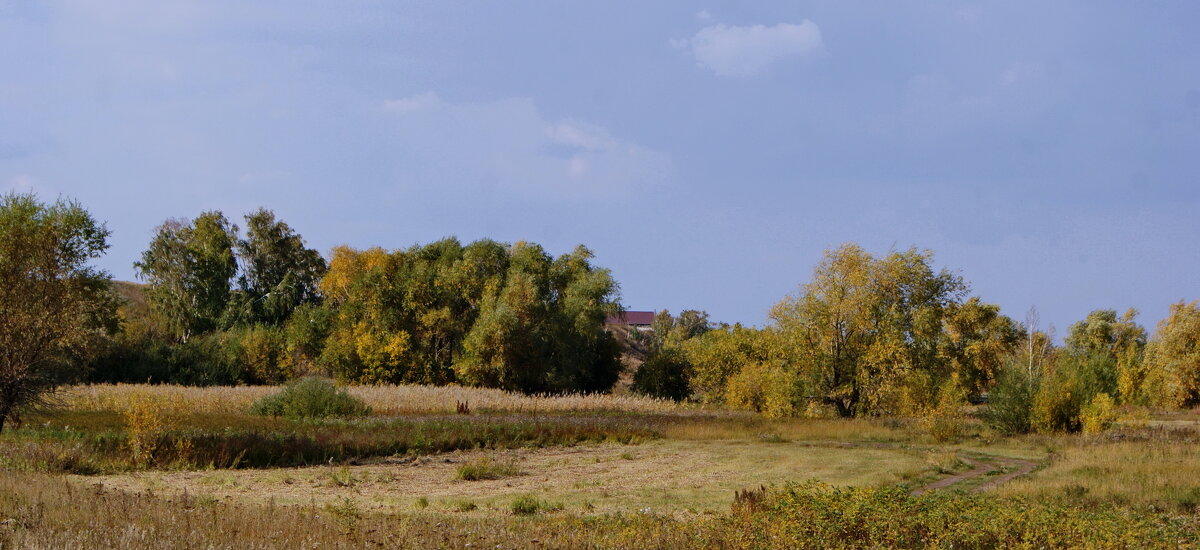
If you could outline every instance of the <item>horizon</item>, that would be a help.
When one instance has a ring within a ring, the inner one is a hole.
[[[1200,299],[1195,273],[1200,272],[1200,187],[1191,181],[1200,165],[1200,75],[1193,68],[1200,46],[1198,7],[1180,1],[1150,8],[1090,3],[983,5],[965,2],[856,9],[852,4],[782,3],[745,7],[708,3],[483,6],[411,4],[293,5],[0,2],[0,58],[11,75],[0,94],[0,190],[76,199],[113,231],[110,252],[96,264],[121,280],[135,281],[133,265],[160,222],[220,209],[234,224],[259,205],[273,210],[325,256],[334,245],[395,249],[448,237],[538,242],[555,256],[583,243],[622,286],[622,304],[632,310],[706,310],[714,321],[762,326],[769,308],[808,280],[824,249],[855,241],[875,255],[911,247],[934,250],[936,264],[961,274],[976,294],[1019,322],[1031,305],[1060,338],[1091,310],[1138,308],[1140,323],[1152,332],[1172,303]]]

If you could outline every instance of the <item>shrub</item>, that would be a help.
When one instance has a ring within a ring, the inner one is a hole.
[[[247,378],[256,383],[277,384],[289,379],[293,375],[291,362],[285,348],[284,336],[279,329],[259,326],[246,329],[239,334],[240,346],[240,358]]]
[[[531,495],[519,495],[512,502],[510,508],[514,515],[532,515],[542,511],[557,511],[563,508],[562,503],[552,503],[540,500]]]
[[[781,368],[757,363],[752,363],[744,367],[728,380],[726,391],[726,403],[734,408],[759,412],[769,417],[783,417],[792,415],[795,411],[792,394],[794,382],[791,376]]]
[[[479,460],[466,463],[457,468],[455,479],[466,481],[492,480],[521,475],[525,474],[515,464],[494,462],[488,456]]]
[[[262,398],[251,406],[251,413],[264,416],[280,416],[290,418],[317,418],[367,416],[371,410],[360,400],[350,395],[343,389],[336,388],[329,380],[315,377],[306,377],[288,383],[282,391]]]
[[[965,425],[965,418],[962,410],[966,403],[967,393],[954,377],[945,382],[939,392],[937,406],[927,409],[922,422],[923,427],[937,442],[944,442],[956,440],[962,433]]]
[[[519,495],[511,502],[511,510],[514,515],[532,515],[538,512],[541,507],[541,502],[535,497],[531,495]]]
[[[691,367],[683,353],[675,349],[664,349],[653,354],[639,367],[633,378],[632,391],[641,394],[681,401],[687,398],[691,394],[690,383],[690,373]]]
[[[1099,503],[1089,506],[997,498],[992,495],[949,492],[914,496],[900,486],[838,488],[814,482],[799,485],[793,483],[767,493],[762,512],[741,516],[733,528],[748,539],[740,547],[805,548],[1162,548],[1196,547],[1196,533],[1189,521]]]
[[[1010,434],[1028,433],[1032,428],[1032,421],[1031,417],[1034,399],[1038,391],[1036,378],[1030,376],[1023,366],[1011,363],[999,373],[996,384],[989,393],[988,405],[983,414],[985,421],[994,428],[1003,433]]]
[[[1117,419],[1116,402],[1106,393],[1099,393],[1082,409],[1080,417],[1082,429],[1085,433],[1100,433],[1111,427]]]

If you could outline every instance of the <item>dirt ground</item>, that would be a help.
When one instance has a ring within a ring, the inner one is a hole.
[[[684,441],[663,440],[637,445],[588,445],[566,448],[460,452],[417,458],[397,458],[380,464],[257,470],[225,470],[190,472],[145,472],[122,475],[79,478],[82,483],[160,494],[187,494],[199,500],[244,500],[262,503],[346,506],[348,501],[359,510],[391,512],[420,510],[478,515],[508,513],[511,501],[519,495],[532,495],[548,503],[576,513],[625,513],[648,512],[687,515],[728,510],[735,490],[790,481],[813,479],[839,485],[889,484],[927,472],[931,466],[920,452],[886,448],[832,446],[749,440]],[[520,474],[496,480],[464,481],[455,479],[458,467],[485,457],[494,462],[513,464]]]

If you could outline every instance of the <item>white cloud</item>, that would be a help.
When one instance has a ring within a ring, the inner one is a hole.
[[[426,92],[408,97],[383,101],[383,106],[386,111],[396,114],[405,114],[435,108],[441,104],[440,98],[434,92]]]
[[[709,11],[704,9],[695,14],[696,19],[701,20],[707,21],[712,19],[713,17]]]
[[[818,54],[822,49],[822,39],[819,27],[808,19],[798,24],[782,23],[777,25],[731,26],[720,24],[703,28],[689,39],[671,41],[672,46],[690,51],[698,66],[712,70],[717,76],[751,76],[759,74],[772,64],[790,58],[806,58]]]
[[[594,195],[633,190],[662,183],[671,177],[672,167],[669,155],[611,135],[605,128],[575,119],[547,120],[528,98],[513,98],[481,103],[458,103],[443,101],[431,92],[408,98],[388,101],[383,104],[392,122],[389,132],[394,142],[394,163],[398,181],[439,182],[455,185],[481,185],[518,193],[556,196]]]

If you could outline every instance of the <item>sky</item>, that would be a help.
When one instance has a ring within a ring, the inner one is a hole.
[[[556,255],[585,243],[622,284],[622,303],[631,310],[704,309],[717,321],[763,325],[771,306],[806,282],[824,250],[853,240],[877,255],[913,247],[933,249],[937,265],[961,273],[975,293],[1019,320],[1032,305],[1060,334],[1092,309],[1140,309],[1142,323],[1152,328],[1174,302],[1200,297],[1200,2],[926,2],[470,2],[158,0],[40,2],[0,0],[0,191],[35,192],[44,199],[75,198],[113,230],[110,252],[97,263],[120,279],[134,279],[133,265],[161,222],[218,208],[235,221],[261,205],[272,209],[323,254],[339,244],[401,248],[446,237],[539,242]]]

